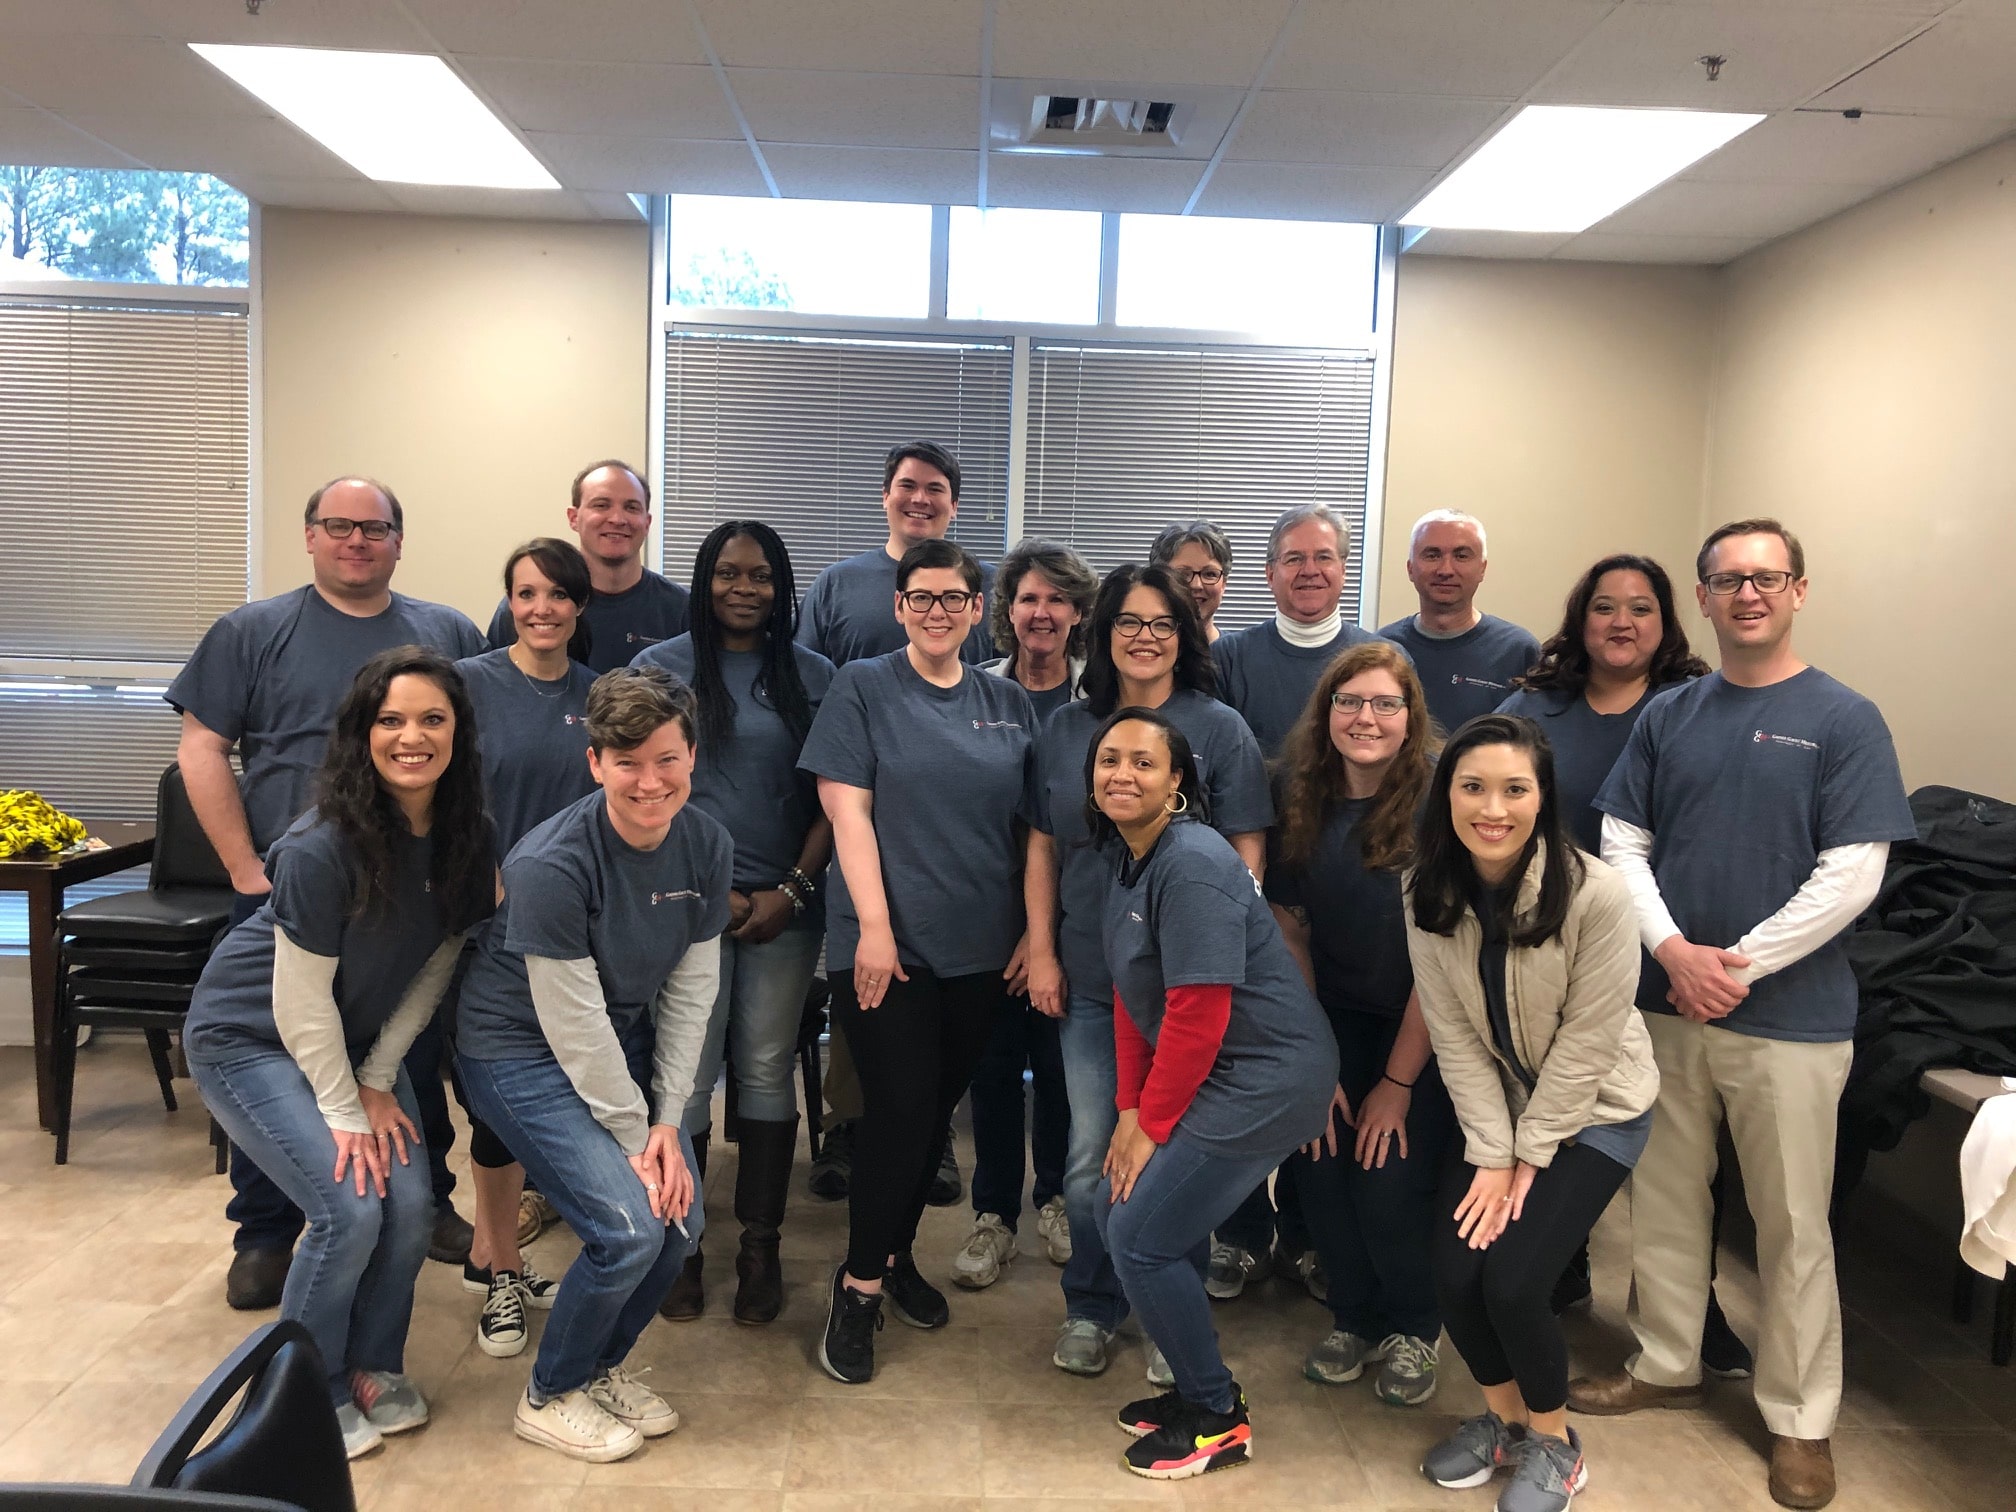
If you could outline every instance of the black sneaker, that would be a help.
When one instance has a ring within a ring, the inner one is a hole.
[[[874,1334],[882,1329],[881,1296],[860,1293],[845,1285],[845,1263],[834,1271],[829,1306],[829,1315],[819,1348],[819,1364],[835,1379],[848,1385],[870,1382],[874,1373]]]
[[[927,1203],[932,1206],[950,1206],[958,1203],[965,1192],[953,1140],[948,1130],[939,1167],[927,1190]]]
[[[829,1201],[843,1200],[848,1196],[854,1140],[854,1125],[852,1120],[839,1123],[826,1132],[821,1142],[820,1154],[812,1163],[808,1177],[808,1187],[813,1195]]]
[[[1704,1371],[1725,1380],[1749,1378],[1755,1369],[1752,1353],[1730,1326],[1712,1292],[1705,1317],[1700,1353]]]
[[[917,1268],[911,1252],[902,1252],[888,1269],[884,1278],[884,1291],[897,1318],[908,1325],[922,1329],[941,1329],[950,1322],[949,1306],[945,1295],[923,1278]]]
[[[1138,1438],[1157,1432],[1181,1406],[1181,1397],[1178,1391],[1171,1389],[1154,1396],[1129,1402],[1117,1414],[1117,1425],[1131,1436]]]
[[[235,1310],[263,1310],[279,1306],[293,1255],[289,1248],[247,1249],[237,1251],[227,1274],[226,1298],[228,1306]]]
[[[1123,1454],[1123,1462],[1131,1472],[1152,1479],[1173,1480],[1188,1478],[1249,1462],[1252,1452],[1252,1434],[1245,1399],[1235,1383],[1231,1412],[1220,1413],[1180,1399],[1159,1428],[1138,1438]]]

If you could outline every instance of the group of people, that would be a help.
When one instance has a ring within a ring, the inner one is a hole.
[[[613,1461],[677,1426],[677,1411],[625,1364],[647,1324],[704,1312],[703,1199],[716,1082],[733,1065],[737,1321],[767,1325],[784,1305],[779,1243],[800,1117],[790,1069],[821,952],[832,1001],[832,1099],[846,1121],[847,1250],[832,1270],[816,1359],[839,1382],[871,1380],[884,1311],[927,1331],[952,1317],[914,1248],[961,1098],[972,1097],[974,1223],[949,1279],[984,1288],[1013,1260],[1030,1163],[1039,1233],[1063,1275],[1055,1366],[1088,1377],[1108,1369],[1129,1312],[1147,1335],[1150,1395],[1119,1410],[1130,1470],[1169,1480],[1246,1461],[1254,1425],[1219,1348],[1211,1308],[1271,1270],[1309,1285],[1332,1315],[1303,1373],[1410,1408],[1434,1396],[1445,1328],[1486,1400],[1421,1466],[1444,1487],[1506,1475],[1504,1512],[1561,1512],[1589,1474],[1569,1417],[1694,1403],[1704,1368],[1746,1375],[1753,1362],[1713,1306],[1718,1134],[1727,1122],[1757,1227],[1763,1306],[1755,1372],[1779,1502],[1825,1505],[1842,1363],[1826,1202],[1856,994],[1837,935],[1875,893],[1888,844],[1913,832],[1888,732],[1874,707],[1792,651],[1807,579],[1799,541],[1772,519],[1726,524],[1702,545],[1694,577],[1720,669],[1693,655],[1667,572],[1642,555],[1607,556],[1580,577],[1546,643],[1475,607],[1488,562],[1484,525],[1450,509],[1415,524],[1406,565],[1420,608],[1372,635],[1340,616],[1354,542],[1337,512],[1310,502],[1276,519],[1262,565],[1276,616],[1236,632],[1215,626],[1234,552],[1210,521],[1177,521],[1103,578],[1067,545],[1028,539],[990,567],[951,541],[961,472],[943,447],[912,441],[885,460],[886,544],[823,570],[800,598],[786,542],[759,520],[725,520],[699,546],[689,591],[642,567],[650,488],[623,462],[595,463],[573,481],[570,541],[541,537],[511,553],[488,641],[461,614],[391,592],[405,521],[389,488],[346,477],[313,494],[304,516],[314,582],[221,619],[171,686],[191,800],[240,894],[240,915],[199,984],[185,1039],[193,1074],[233,1144],[234,1306],[280,1305],[314,1332],[351,1454],[428,1420],[402,1351],[422,1257],[461,1259],[487,1354],[525,1349],[528,1309],[550,1310],[513,1430],[565,1455]],[[1622,1371],[1572,1380],[1558,1312],[1588,1296],[1587,1234],[1630,1180],[1636,1351]],[[459,1255],[446,1192],[444,1067],[469,1118],[476,1220]],[[580,1236],[581,1254],[556,1282],[521,1253],[549,1212]]]

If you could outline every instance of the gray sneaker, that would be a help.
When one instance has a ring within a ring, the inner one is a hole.
[[[1588,1474],[1579,1437],[1571,1426],[1566,1441],[1528,1430],[1515,1445],[1513,1477],[1498,1497],[1497,1512],[1565,1512],[1575,1494],[1587,1486]]]
[[[1323,1384],[1342,1385],[1358,1379],[1366,1363],[1380,1359],[1381,1350],[1375,1349],[1369,1340],[1347,1331],[1335,1330],[1309,1349],[1305,1357],[1303,1372],[1307,1379]]]
[[[1426,1477],[1445,1489],[1466,1489],[1486,1484],[1498,1470],[1516,1464],[1517,1446],[1525,1434],[1488,1411],[1483,1414],[1461,1421],[1452,1434],[1426,1452],[1420,1468]]]
[[[381,1434],[355,1405],[346,1403],[335,1408],[347,1460],[355,1460],[381,1447],[384,1442]]]
[[[1374,1383],[1374,1392],[1380,1399],[1397,1406],[1418,1406],[1434,1396],[1437,1386],[1438,1351],[1433,1344],[1415,1336],[1391,1334],[1380,1343],[1378,1350],[1384,1361]]]
[[[407,1376],[399,1373],[353,1370],[349,1382],[353,1401],[373,1428],[383,1435],[389,1436],[418,1429],[429,1421],[427,1403]]]
[[[951,1277],[956,1284],[967,1289],[984,1289],[998,1280],[1005,1264],[1017,1254],[1017,1237],[1001,1216],[991,1213],[977,1214],[970,1236],[952,1260]]]
[[[1271,1256],[1257,1256],[1244,1248],[1227,1243],[1214,1241],[1210,1251],[1205,1283],[1207,1294],[1215,1300],[1231,1300],[1240,1296],[1248,1283],[1265,1280],[1271,1272]]]
[[[1147,1383],[1161,1391],[1173,1388],[1175,1379],[1172,1371],[1159,1347],[1149,1339],[1145,1374]]]
[[[1084,1318],[1067,1318],[1059,1331],[1053,1354],[1053,1365],[1069,1373],[1086,1376],[1095,1376],[1104,1372],[1108,1365],[1108,1350],[1113,1334],[1092,1320]]]

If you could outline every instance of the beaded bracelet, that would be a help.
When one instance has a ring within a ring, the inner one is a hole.
[[[790,869],[789,876],[790,880],[796,883],[805,898],[809,898],[817,893],[817,886],[812,879],[802,870],[795,865]]]

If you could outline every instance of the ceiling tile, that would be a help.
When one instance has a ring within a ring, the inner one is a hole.
[[[415,214],[506,218],[522,220],[586,220],[598,218],[578,196],[565,192],[387,184],[383,187],[399,209]]]
[[[1211,177],[1193,213],[1260,218],[1332,220],[1376,223],[1394,220],[1420,198],[1433,174],[1425,169],[1344,167],[1316,164],[1221,163]]]
[[[292,208],[379,212],[390,212],[398,208],[383,186],[358,176],[347,178],[296,178],[277,176],[245,175],[226,179],[256,203]]]
[[[50,35],[9,36],[0,47],[0,83],[35,103],[63,112],[130,109],[136,100],[165,113],[243,115],[266,115],[266,107],[180,43],[143,37],[96,37],[86,41]]]
[[[0,36],[23,33],[45,33],[78,36],[153,35],[159,28],[146,15],[142,0],[98,0],[91,4],[63,4],[45,0],[0,0]]]
[[[763,148],[782,195],[794,198],[837,199],[908,203],[974,204],[977,179],[977,150],[964,151],[777,145]]]
[[[631,223],[648,221],[648,213],[627,193],[595,193],[583,193],[578,196],[591,212],[603,220]]]
[[[1969,114],[2016,118],[2016,9],[2003,4],[1998,13],[1971,14],[1965,11],[1942,19],[1928,31],[1814,102],[1835,107],[1956,115]]]
[[[871,146],[960,148],[977,142],[980,114],[978,79],[922,75],[841,73],[737,68],[729,70],[729,84],[758,141]]]
[[[1859,10],[1920,17],[1935,15],[1952,6],[1955,0],[1746,0],[1756,10],[1783,11],[1807,11],[1826,10],[1832,12]],[[1640,4],[1651,7],[1696,8],[1726,7],[1730,0],[1636,0]]]
[[[414,13],[445,49],[460,54],[584,61],[703,64],[707,59],[686,6],[677,3],[613,4],[605,0],[559,4],[537,0],[405,0]]]
[[[19,166],[43,166],[93,168],[130,168],[137,165],[130,157],[75,130],[49,112],[27,106],[13,107],[0,106],[0,164]]]
[[[1252,83],[1294,4],[1289,0],[1116,0],[996,0],[993,59],[995,73],[1023,77],[1063,75],[1165,85]]]
[[[1908,37],[1917,21],[1877,11],[1761,9],[1750,6],[1632,6],[1619,8],[1539,86],[1532,98],[1537,103],[1771,111],[1799,104]],[[1718,80],[1710,84],[1698,59],[1708,54],[1727,58]]]
[[[988,204],[996,206],[1168,214],[1180,212],[1201,176],[1200,163],[1142,158],[1090,158],[996,153],[989,156]]]
[[[1835,110],[1808,110],[1775,115],[1685,172],[1689,180],[1797,183],[1852,183],[1878,187],[1900,182],[1985,146],[2016,128],[2016,121],[1868,113],[1851,121]]]
[[[1864,186],[1824,184],[1707,183],[1676,179],[1662,186],[1593,227],[1608,233],[1742,238],[1767,238],[1785,234],[1868,197],[1870,191]]]
[[[1305,6],[1267,82],[1270,87],[1428,94],[1480,98],[1515,98],[1521,96],[1614,8],[1611,0],[1445,0],[1317,0]]]
[[[982,0],[852,0],[846,4],[809,0],[694,0],[720,60],[731,66],[825,69],[978,76],[982,31]]]
[[[1527,233],[1467,230],[1432,229],[1406,248],[1407,255],[1435,255],[1484,258],[1543,259],[1568,242],[1569,236],[1551,233]]]
[[[1552,254],[1555,259],[1613,262],[1690,263],[1718,265],[1732,260],[1761,243],[1762,237],[1717,238],[1664,235],[1629,235],[1591,231],[1580,234]]]
[[[266,0],[257,16],[249,14],[242,0],[124,0],[122,7],[144,16],[150,33],[180,42],[194,41],[256,45],[302,45],[372,50],[433,51],[423,30],[416,27],[400,0]],[[77,0],[66,0],[71,9],[83,8]],[[101,0],[88,0],[93,9]]]
[[[729,142],[529,133],[526,141],[568,189],[583,191],[626,193],[691,193],[765,197],[769,192],[744,141]]]
[[[525,131],[721,140],[739,138],[741,132],[710,68],[686,65],[624,64],[466,58],[462,65],[512,122]]]
[[[1228,160],[1288,163],[1328,163],[1353,166],[1441,168],[1484,133],[1510,108],[1506,102],[1308,90],[1263,90],[1239,128],[1226,154]]]
[[[347,165],[293,126],[271,116],[221,119],[217,117],[97,112],[73,116],[78,127],[122,149],[156,169],[205,173],[228,179],[236,174],[302,178],[353,173]]]

